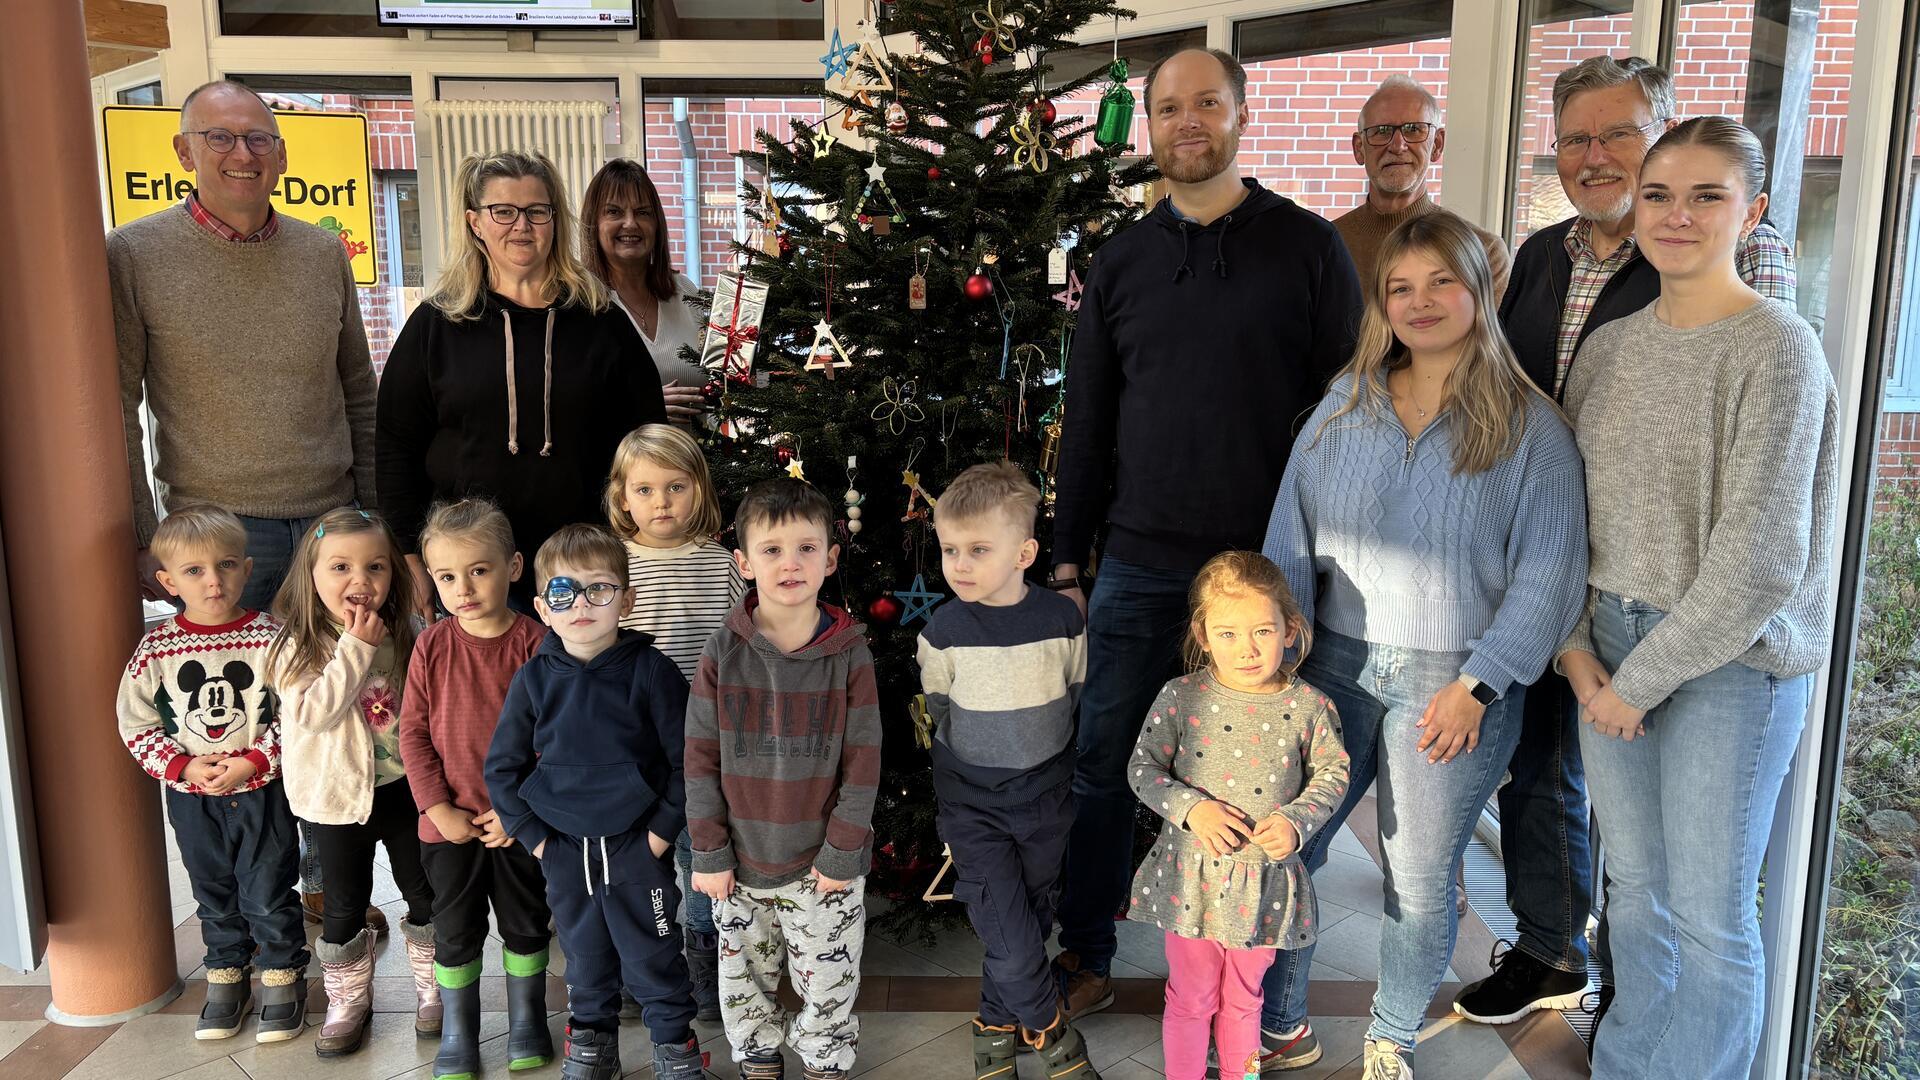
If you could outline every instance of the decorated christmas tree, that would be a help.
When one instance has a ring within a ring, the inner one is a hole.
[[[1049,566],[1051,485],[1078,293],[1095,247],[1138,213],[1126,194],[1152,178],[1152,167],[1128,157],[1134,103],[1123,62],[1065,81],[1054,80],[1047,57],[1088,24],[1130,16],[1106,0],[902,0],[877,5],[851,44],[837,34],[823,61],[825,117],[794,119],[790,133],[761,133],[767,183],[743,191],[762,227],[716,292],[703,359],[715,375],[707,388],[715,424],[708,451],[719,489],[735,497],[755,480],[784,473],[804,477],[841,505],[839,570],[823,595],[866,623],[879,679],[886,740],[870,892],[899,899],[889,918],[901,925],[960,912],[918,902],[941,870],[925,728],[916,721],[915,639],[928,612],[947,595],[929,509],[947,481],[972,464],[1006,458],[1025,469],[1047,497],[1038,527],[1043,553],[1033,577]],[[1100,102],[1094,118],[1074,120],[1054,103],[1076,96]]]

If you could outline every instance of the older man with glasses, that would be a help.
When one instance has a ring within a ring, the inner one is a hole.
[[[238,514],[246,527],[253,572],[239,600],[246,609],[268,608],[285,574],[294,544],[313,516],[346,504],[374,507],[374,430],[376,385],[350,265],[337,235],[277,213],[269,202],[289,160],[272,111],[254,91],[238,83],[218,80],[187,95],[173,146],[182,167],[194,175],[193,188],[180,204],[111,231],[107,247],[142,592],[162,597],[147,548],[160,517],[147,471],[140,412],[144,399],[154,414],[155,476],[165,508],[208,502]],[[318,921],[320,885],[318,865],[303,858],[302,889],[310,921]],[[384,932],[385,916],[371,908],[368,922]]]
[[[1643,58],[1597,56],[1580,62],[1557,76],[1552,93],[1557,173],[1577,216],[1536,232],[1520,248],[1499,314],[1520,363],[1541,389],[1559,399],[1581,344],[1598,326],[1641,310],[1660,295],[1659,273],[1640,254],[1632,231],[1639,167],[1652,144],[1678,120],[1671,77]],[[1498,794],[1509,905],[1517,917],[1517,940],[1497,955],[1492,976],[1463,989],[1453,1004],[1459,1015],[1493,1025],[1515,1021],[1538,1009],[1579,1006],[1590,990],[1586,929],[1594,898],[1585,781],[1577,735],[1579,704],[1565,678],[1551,670],[1525,692],[1526,717],[1507,783]],[[1764,220],[1735,249],[1741,278],[1762,295],[1792,304],[1796,286],[1790,247]],[[1599,940],[1600,982],[1595,1011],[1603,1015],[1612,998],[1603,922]]]
[[[1354,160],[1365,168],[1368,178],[1367,200],[1333,222],[1351,254],[1364,292],[1372,288],[1377,252],[1389,233],[1400,224],[1436,209],[1428,184],[1430,166],[1439,163],[1444,152],[1446,131],[1437,99],[1419,83],[1406,75],[1397,74],[1387,77],[1361,107],[1358,128],[1350,137]],[[1474,230],[1485,249],[1496,299],[1506,288],[1510,257],[1507,246],[1500,236],[1475,226]]]

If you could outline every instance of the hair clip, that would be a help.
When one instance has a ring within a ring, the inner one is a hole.
[[[325,525],[322,524],[316,527],[315,538],[324,538],[325,534]]]

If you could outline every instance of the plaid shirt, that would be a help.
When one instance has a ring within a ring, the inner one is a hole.
[[[1592,220],[1582,218],[1568,231],[1564,242],[1572,263],[1571,277],[1559,327],[1554,397],[1559,397],[1587,320],[1609,280],[1639,254],[1635,239],[1629,235],[1607,258],[1599,258],[1590,244]],[[1763,221],[1736,247],[1736,267],[1742,279],[1762,296],[1792,304],[1796,298],[1797,281],[1791,247],[1769,223]]]
[[[195,194],[190,194],[184,199],[185,208],[194,221],[213,235],[232,242],[254,243],[267,241],[277,233],[279,226],[279,216],[270,206],[268,217],[262,226],[252,234],[244,235],[221,220],[205,209]]]

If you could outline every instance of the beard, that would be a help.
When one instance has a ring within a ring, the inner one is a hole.
[[[1582,169],[1568,192],[1569,200],[1582,218],[1600,221],[1618,221],[1633,211],[1634,196],[1629,178],[1617,171],[1590,171]],[[1608,176],[1617,177],[1621,183],[1617,195],[1590,191],[1583,186],[1586,180]]]
[[[1424,170],[1416,165],[1393,171],[1383,168],[1378,178],[1369,178],[1374,189],[1389,194],[1399,195],[1415,190],[1424,180]]]
[[[1237,153],[1239,133],[1234,131],[1218,136],[1208,132],[1208,144],[1205,151],[1197,155],[1176,156],[1170,149],[1165,151],[1156,145],[1153,149],[1154,162],[1164,176],[1178,183],[1193,184],[1209,180],[1226,170],[1232,163]]]

